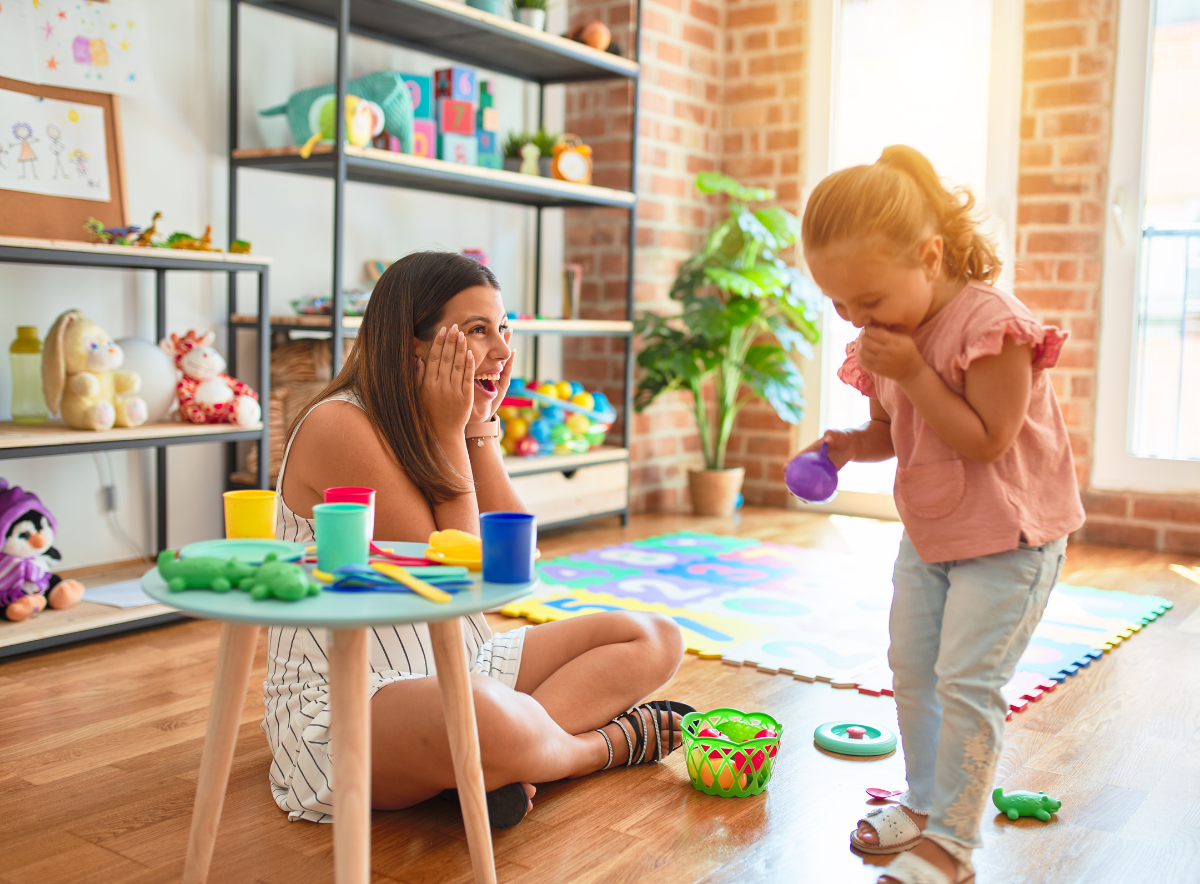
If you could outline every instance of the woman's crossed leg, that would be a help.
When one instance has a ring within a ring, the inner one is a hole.
[[[629,756],[628,727],[624,733],[611,720],[665,684],[678,669],[684,650],[679,628],[669,618],[649,612],[603,612],[531,627],[526,633],[515,691],[485,675],[471,674],[485,786],[489,791],[511,783],[547,782],[589,774],[605,767],[612,746],[612,765],[623,764]],[[378,809],[398,809],[418,803],[456,785],[436,677],[394,681],[381,688],[371,700],[372,744],[372,805]],[[682,744],[678,714],[660,720],[663,749]],[[641,711],[643,734],[655,734],[649,712]],[[605,728],[607,741],[594,729]],[[651,748],[644,757],[655,757]]]

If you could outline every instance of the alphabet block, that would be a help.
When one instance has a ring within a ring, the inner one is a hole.
[[[475,108],[472,102],[446,98],[438,98],[438,134],[455,134],[467,136],[475,136]]]
[[[476,70],[468,68],[456,66],[449,68],[435,71],[435,98],[449,98],[460,101],[474,102],[476,98]]]

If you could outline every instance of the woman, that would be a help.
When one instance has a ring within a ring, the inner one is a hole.
[[[479,512],[523,510],[504,469],[498,437],[487,433],[508,387],[513,361],[506,315],[495,276],[478,262],[452,253],[415,252],[392,265],[376,284],[355,345],[341,372],[292,428],[279,477],[283,539],[312,540],[312,509],[329,486],[368,486],[376,489],[375,535],[388,540],[425,542],[433,530],[456,528],[477,534]],[[612,611],[493,635],[481,613],[464,618],[485,783],[493,825],[514,826],[531,807],[532,783],[582,776],[614,765],[656,761],[681,745],[680,714],[692,708],[663,702],[630,708],[672,678],[684,654],[678,626],[662,615]],[[373,629],[371,638],[372,802],[376,809],[406,808],[454,786],[453,770],[426,625]],[[275,801],[294,819],[331,820],[327,661],[324,632],[276,626],[271,630],[264,727],[274,755],[270,778]]]

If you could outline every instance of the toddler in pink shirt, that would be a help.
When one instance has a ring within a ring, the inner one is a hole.
[[[910,147],[888,147],[876,164],[840,170],[819,183],[809,200],[801,227],[805,256],[813,277],[842,317],[862,329],[838,375],[870,399],[871,420],[859,429],[824,433],[833,462],[898,460],[894,500],[906,528],[895,569],[889,655],[909,786],[897,804],[866,814],[850,837],[854,848],[869,855],[899,854],[880,881],[884,884],[963,884],[974,879],[971,857],[1002,745],[1006,706],[1001,694],[1043,611],[1065,557],[1066,538],[1084,522],[1067,432],[1046,369],[1055,365],[1067,335],[1038,321],[1018,299],[991,286],[1001,267],[992,243],[977,228],[968,191],[947,191],[926,158]]]

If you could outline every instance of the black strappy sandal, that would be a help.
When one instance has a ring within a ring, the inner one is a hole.
[[[661,742],[661,719],[663,714],[675,713],[681,716],[696,711],[692,706],[676,701],[656,700],[638,705],[614,718],[611,723],[617,724],[625,738],[629,752],[625,766],[659,761],[679,747],[673,744],[673,727],[668,732],[668,747],[664,754]],[[654,754],[648,759],[649,742],[647,728],[638,710],[647,709],[654,734]],[[595,729],[605,741],[608,751],[608,763],[600,770],[607,770],[611,767],[613,756],[611,741],[603,729]],[[633,731],[633,738],[626,729],[624,721],[628,721]]]
[[[495,828],[502,829],[512,828],[522,821],[528,812],[529,799],[521,783],[513,783],[485,793],[490,825]],[[458,802],[457,789],[445,789],[439,796],[445,800]]]

